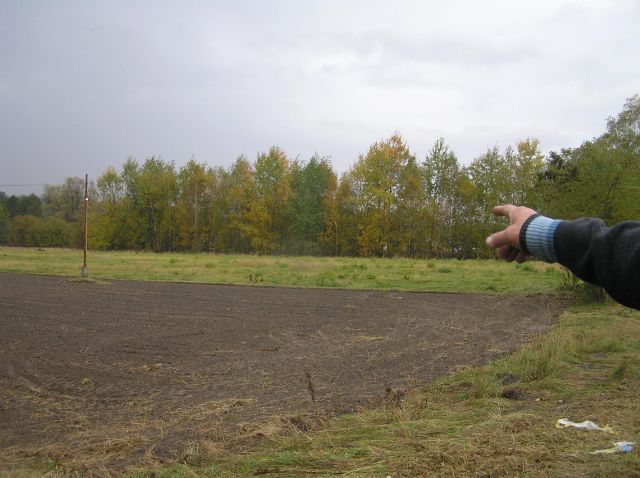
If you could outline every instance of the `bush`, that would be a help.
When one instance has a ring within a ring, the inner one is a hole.
[[[55,217],[40,221],[37,227],[37,245],[45,247],[68,247],[72,245],[72,238],[73,236],[72,225],[61,218]]]
[[[74,225],[60,218],[56,217],[45,219],[40,219],[31,215],[21,215],[14,218],[10,221],[8,235],[8,243],[13,246],[31,247],[35,246],[50,247],[69,247],[74,245],[75,241],[75,230]]]
[[[4,204],[0,202],[0,244],[6,243],[8,238],[9,220],[8,214],[6,208]]]
[[[20,246],[29,247],[38,245],[38,226],[39,220],[37,217],[30,215],[19,215],[14,217],[9,226],[9,244],[13,246]]]
[[[572,292],[582,303],[604,303],[607,299],[607,295],[603,288],[582,281],[571,272],[566,269],[563,272],[562,282],[560,288]]]

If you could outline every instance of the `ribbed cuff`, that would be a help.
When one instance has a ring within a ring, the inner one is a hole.
[[[557,227],[561,221],[538,215],[534,218],[529,223],[524,225],[521,236],[524,240],[522,244],[524,250],[528,251],[533,256],[547,262],[557,262],[557,258],[554,243],[554,234]]]
[[[525,221],[521,227],[519,235],[519,241],[521,249],[526,253],[530,255],[530,252],[527,247],[525,234],[529,224],[536,218],[541,215],[536,213],[528,217]]]

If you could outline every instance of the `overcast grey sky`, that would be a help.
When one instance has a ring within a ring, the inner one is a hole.
[[[277,144],[291,157],[307,159],[316,152],[331,157],[335,170],[344,171],[374,142],[399,131],[421,160],[438,136],[444,137],[465,165],[493,145],[507,146],[527,137],[538,137],[544,151],[577,145],[603,131],[606,117],[619,113],[626,98],[640,91],[640,2],[635,0],[515,1],[201,1],[181,2],[137,1],[39,1],[3,0],[0,4],[0,184],[60,184],[66,176],[90,175],[94,179],[110,165],[119,168],[129,155],[141,161],[154,154],[181,167],[192,156],[211,165],[229,166],[241,153],[253,160],[257,153]],[[8,193],[41,192],[42,187],[0,188]]]

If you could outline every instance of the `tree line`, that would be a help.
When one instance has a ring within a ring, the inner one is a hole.
[[[191,160],[178,170],[174,164],[152,156],[141,163],[130,157],[119,170],[109,167],[90,187],[89,247],[93,249],[113,249],[307,255],[438,257],[472,258],[492,254],[484,245],[484,238],[502,224],[492,214],[492,206],[501,203],[526,204],[549,216],[568,219],[584,216],[599,216],[609,224],[640,217],[640,98],[637,94],[626,102],[621,113],[607,120],[605,133],[578,146],[542,155],[537,139],[526,139],[506,148],[492,147],[464,167],[444,139],[437,139],[424,158],[416,158],[399,133],[371,145],[340,178],[327,158],[316,155],[306,161],[290,158],[277,146],[259,154],[253,162],[241,155],[228,169]],[[0,243],[25,246],[79,246],[82,242],[83,178],[69,177],[62,185],[46,186],[42,195],[10,196],[0,192]]]

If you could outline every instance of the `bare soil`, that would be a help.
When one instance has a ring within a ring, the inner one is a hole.
[[[252,441],[289,427],[305,429],[321,417],[375,405],[407,388],[430,381],[464,366],[481,364],[516,349],[521,343],[547,330],[559,314],[558,303],[547,297],[501,297],[480,295],[403,293],[141,282],[81,283],[64,278],[0,273],[0,470],[36,460],[50,460],[84,471],[117,473],[134,466],[181,460],[190,449],[211,452],[251,445]]]

